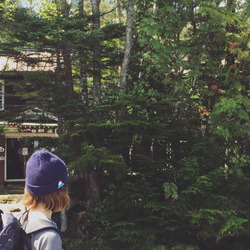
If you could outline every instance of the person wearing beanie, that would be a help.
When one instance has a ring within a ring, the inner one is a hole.
[[[23,217],[21,223],[25,232],[31,235],[31,246],[32,250],[59,250],[64,249],[61,238],[57,230],[52,229],[57,228],[56,224],[52,219],[52,213],[62,211],[69,207],[70,199],[66,191],[65,186],[67,182],[67,171],[65,163],[56,155],[48,151],[42,150],[38,150],[28,159],[26,167],[26,175],[24,195],[24,199],[23,203],[27,210],[27,211]],[[27,244],[24,244],[24,249],[28,249]],[[44,227],[47,227],[43,230],[39,229],[39,227]]]

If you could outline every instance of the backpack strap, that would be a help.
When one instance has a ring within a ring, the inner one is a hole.
[[[3,212],[0,208],[0,231],[2,231],[3,227],[2,216],[1,215]]]

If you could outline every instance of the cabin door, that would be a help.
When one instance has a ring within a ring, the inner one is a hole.
[[[26,163],[29,156],[33,153],[34,149],[33,145],[30,143],[25,142],[25,140],[21,138],[7,138],[6,141],[6,172],[5,176],[7,181],[21,181],[25,179],[25,177]]]

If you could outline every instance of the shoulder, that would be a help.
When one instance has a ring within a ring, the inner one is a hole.
[[[59,234],[56,230],[52,229],[44,229],[33,233],[36,238],[44,239],[55,240],[60,239],[60,235]]]
[[[49,229],[53,228],[52,230],[56,231],[57,226],[55,222],[51,219],[48,218],[43,214],[39,212],[34,212],[30,213],[24,224],[25,224],[23,228],[27,234],[34,233],[41,230]]]
[[[61,238],[59,234],[56,230],[52,229],[45,229],[43,230],[42,230],[32,233],[32,241],[35,247],[35,249],[42,249],[47,250],[58,249],[62,249],[62,242]]]

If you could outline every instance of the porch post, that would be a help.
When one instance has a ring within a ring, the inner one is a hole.
[[[0,135],[0,186],[3,186],[4,184],[4,178],[5,174],[4,176],[5,166],[5,137],[4,135]]]

